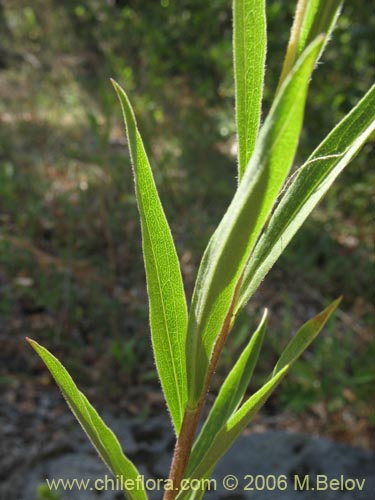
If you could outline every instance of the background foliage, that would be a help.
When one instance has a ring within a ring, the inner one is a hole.
[[[56,353],[83,384],[103,378],[100,388],[103,394],[114,379],[122,392],[134,382],[154,384],[156,380],[150,348],[139,230],[130,166],[118,106],[109,78],[113,77],[125,86],[132,98],[166,212],[175,236],[189,297],[202,250],[232,196],[236,181],[231,44],[231,6],[228,0],[203,3],[197,0],[162,1],[126,0],[32,0],[4,0],[0,2],[0,122],[0,287],[1,291],[0,314],[1,355],[6,358],[0,383],[9,386],[15,377],[43,371],[21,340],[26,333],[47,345],[54,343]],[[329,431],[340,435],[340,415],[349,412],[356,422],[374,421],[369,402],[374,377],[372,367],[375,350],[372,333],[374,312],[371,306],[374,271],[373,228],[374,145],[372,141],[345,172],[289,248],[253,302],[231,339],[220,369],[224,375],[265,304],[270,306],[271,320],[263,369],[268,371],[291,330],[336,295],[345,294],[341,313],[315,347],[308,364],[298,363],[276,397],[266,407],[270,413],[287,405],[293,412],[323,411]],[[342,17],[312,83],[304,131],[297,158],[298,165],[365,92],[374,79],[375,55],[372,46],[375,30],[375,15],[369,15],[365,0],[346,3]],[[268,1],[269,39],[265,96],[267,107],[274,93],[289,32],[294,3],[289,0]]]

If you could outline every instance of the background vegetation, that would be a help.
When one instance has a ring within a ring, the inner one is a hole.
[[[96,398],[117,401],[119,396],[133,398],[141,384],[152,394],[159,392],[149,342],[147,302],[142,264],[139,228],[129,160],[118,103],[108,78],[115,77],[132,97],[166,212],[177,241],[188,297],[203,249],[236,188],[235,141],[231,47],[231,1],[202,2],[197,0],[106,0],[1,0],[0,5],[0,226],[0,335],[2,364],[1,387],[14,391],[31,373],[39,383],[46,383],[44,369],[22,340],[28,334],[51,349],[83,385],[101,381]],[[218,376],[225,373],[264,306],[270,306],[271,324],[262,368],[268,371],[291,331],[334,297],[345,294],[340,312],[311,351],[307,363],[297,363],[290,377],[266,407],[269,416],[282,410],[312,418],[320,431],[368,446],[367,432],[375,420],[370,404],[375,348],[373,333],[374,237],[373,204],[375,177],[373,140],[347,170],[288,249],[258,293],[231,338]],[[303,137],[295,164],[300,163],[334,125],[353,106],[374,80],[375,54],[373,47],[375,20],[364,0],[348,2],[320,67],[313,78]],[[269,39],[267,68],[266,107],[275,90],[295,6],[292,0],[268,1]],[[158,399],[148,398],[141,409],[146,414]]]

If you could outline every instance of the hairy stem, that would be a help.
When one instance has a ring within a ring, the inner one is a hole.
[[[308,0],[299,0],[297,5],[296,10],[294,21],[292,27],[289,41],[284,61],[280,78],[278,85],[277,91],[280,89],[281,85],[292,68],[297,56],[298,44],[306,10],[308,6]]]
[[[201,398],[196,409],[186,409],[179,437],[178,437],[175,448],[169,475],[169,479],[172,481],[173,489],[166,491],[163,500],[172,500],[177,496],[180,485],[185,473],[190,455],[193,442],[203,407],[204,398]]]
[[[239,291],[243,278],[243,273],[242,273],[235,289],[230,307],[213,350],[206,377],[204,389],[199,400],[196,408],[192,409],[188,407],[185,412],[180,434],[177,440],[170,470],[169,478],[172,482],[174,489],[166,491],[163,500],[174,500],[177,495],[188,464],[194,439],[207,395],[211,384],[212,378],[215,372],[220,355],[232,326],[232,318]]]

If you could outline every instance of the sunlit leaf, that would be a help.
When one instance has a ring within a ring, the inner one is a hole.
[[[283,352],[273,371],[271,376],[259,390],[242,404],[238,410],[231,416],[227,422],[216,435],[211,445],[206,448],[205,454],[199,463],[188,476],[193,478],[205,477],[209,471],[213,469],[219,460],[226,452],[247,426],[289,370],[292,365],[307,348],[320,332],[342,299],[337,299],[323,311],[303,325],[296,333]]]
[[[245,272],[236,308],[236,312],[245,306],[265,276],[303,223],[328,190],[336,178],[354,157],[375,129],[375,87],[374,85],[347,116],[337,125],[312,154],[305,163],[297,172],[271,219],[266,230],[260,239],[256,247]]]
[[[115,81],[113,83],[121,103],[127,134],[135,181],[135,187],[142,226],[143,251],[146,273],[150,312],[150,318],[152,341],[156,364],[166,399],[177,434],[180,430],[187,399],[185,345],[187,322],[187,310],[184,291],[178,259],[172,237],[157,191],[150,166],[129,100],[122,88]]]
[[[33,340],[27,339],[30,344],[45,363],[51,374],[56,382],[73,413],[95,448],[104,462],[114,475],[124,479],[124,485],[126,479],[133,480],[135,485],[139,475],[138,471],[132,462],[125,456],[115,435],[106,425],[84,395],[78,389],[68,372],[57,359],[43,347]],[[124,491],[127,500],[147,500],[147,495],[143,489],[131,489]]]
[[[266,48],[266,27],[265,0],[233,0],[233,40],[236,110],[237,133],[238,143],[238,179],[242,178],[254,148],[259,126],[263,88]]]
[[[262,346],[266,328],[267,320],[267,312],[266,310],[257,329],[252,336],[248,344],[228,375],[221,388],[213,406],[197,439],[194,445],[189,463],[188,472],[193,470],[202,458],[218,432],[236,410],[241,402],[248,387]]]
[[[305,48],[319,35],[323,35],[324,42],[323,42],[319,56],[320,57],[329,39],[340,12],[343,0],[299,0],[297,4],[295,16],[280,78],[279,87],[291,70],[296,61]]]
[[[306,49],[292,72],[285,82],[273,105],[260,133],[255,150],[245,174],[227,211],[210,241],[203,257],[196,282],[189,319],[187,341],[187,357],[189,400],[189,408],[195,407],[204,389],[206,375],[214,344],[226,328],[226,323],[230,321],[231,309],[237,290],[241,274],[255,242],[269,214],[288,173],[294,157],[303,120],[304,108],[308,85],[322,41],[318,39]]]
[[[308,3],[308,8],[305,15],[298,46],[298,55],[302,52],[307,45],[319,35],[323,33],[326,35],[324,44],[322,50],[329,39],[334,28],[343,4],[343,0],[310,0]]]

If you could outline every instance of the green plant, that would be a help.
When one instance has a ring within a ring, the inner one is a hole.
[[[60,500],[60,496],[49,489],[48,485],[44,484],[42,484],[38,486],[37,491],[37,499],[35,500]]]
[[[236,318],[291,239],[343,169],[357,153],[375,128],[375,85],[371,88],[355,107],[328,135],[301,167],[290,174],[302,126],[306,97],[311,76],[332,31],[342,4],[341,0],[299,0],[280,79],[273,104],[262,126],[260,122],[266,47],[265,0],[233,0],[234,33],[233,37],[238,148],[238,187],[228,208],[210,241],[202,259],[190,308],[188,313],[179,264],[172,237],[156,188],[150,166],[128,97],[117,83],[113,82],[122,106],[134,174],[135,186],[142,228],[143,249],[148,289],[152,343],[158,372],[177,438],[169,479],[165,484],[165,500],[201,499],[205,490],[179,489],[183,479],[208,478],[219,460],[245,428],[298,358],[316,337],[339,304],[339,298],[300,328],[284,349],[272,372],[261,387],[248,399],[245,394],[258,358],[266,328],[267,312],[223,384],[204,426],[194,442],[203,407],[219,357]],[[116,438],[74,383],[60,362],[43,347],[29,339],[32,346],[45,362],[83,428],[112,473],[136,482],[139,473],[133,463],[124,455]],[[124,492],[128,499],[146,499],[146,490],[130,488]]]

